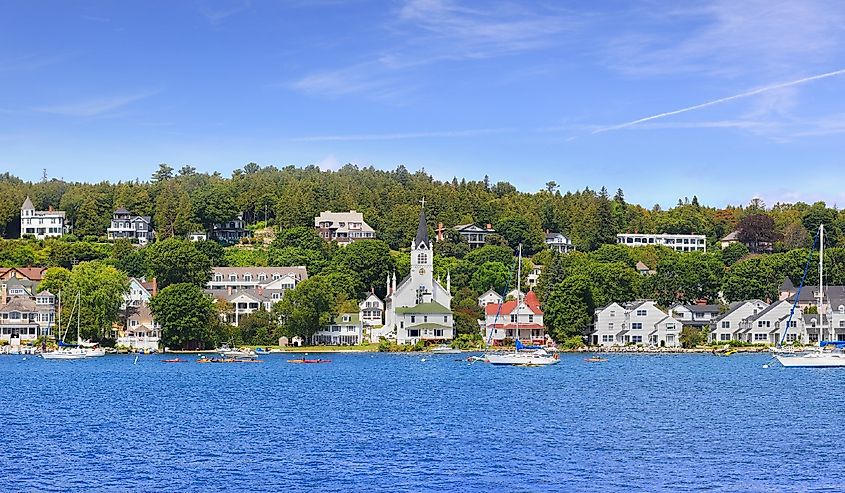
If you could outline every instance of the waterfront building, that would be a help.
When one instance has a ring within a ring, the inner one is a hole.
[[[447,275],[446,288],[433,279],[433,245],[429,238],[423,202],[420,213],[417,233],[411,245],[411,265],[410,274],[397,284],[395,272],[391,280],[388,275],[385,315],[386,336],[393,338],[400,344],[413,344],[419,341],[443,342],[453,339],[454,335],[450,288],[450,276]]]
[[[491,224],[486,224],[483,229],[475,224],[470,223],[470,224],[457,225],[454,228],[466,241],[471,249],[480,247],[486,245],[487,236],[496,233]]]
[[[0,341],[14,345],[33,341],[39,337],[53,334],[53,330],[56,319],[56,297],[48,291],[42,291],[33,295],[26,292],[9,296],[4,293],[2,303],[0,303]]]
[[[602,308],[596,309],[594,327],[589,339],[592,344],[606,346],[612,346],[632,344],[645,344],[657,346],[679,347],[682,322],[678,320],[659,309],[654,301],[646,300],[622,304],[614,302]]]
[[[161,336],[161,326],[155,320],[147,303],[128,306],[126,310],[125,325],[116,333],[116,345],[134,349],[149,351],[158,349]]]
[[[347,245],[352,242],[364,239],[375,239],[375,230],[366,223],[363,218],[363,214],[354,210],[348,212],[342,212],[322,211],[314,220],[314,225],[319,235],[326,241],[334,241],[343,246]]]
[[[127,307],[134,306],[136,307],[147,304],[152,297],[157,293],[157,282],[154,277],[151,281],[147,281],[143,278],[130,277],[129,282],[129,289],[123,296],[123,302],[120,309],[124,311]]]
[[[383,325],[384,307],[384,302],[377,296],[373,293],[370,293],[368,297],[359,304],[359,315],[363,324],[367,326],[379,326]]]
[[[649,234],[621,233],[617,235],[617,243],[635,247],[653,245],[668,247],[680,252],[688,252],[697,251],[706,252],[706,235],[684,234]]]
[[[362,342],[363,332],[363,327],[359,313],[341,313],[336,316],[330,325],[326,327],[321,327],[311,338],[311,343],[317,345],[357,345]]]
[[[760,300],[755,299],[753,300],[741,301],[730,304],[727,311],[712,319],[710,326],[709,342],[721,342],[733,340],[739,341],[743,340],[742,334],[743,322],[746,318],[754,316],[768,307],[768,304]]]
[[[786,337],[785,343],[792,343],[796,341],[803,343],[809,342],[809,338],[804,328],[803,315],[800,309],[796,309],[791,321],[789,319],[793,304],[786,301],[778,301],[771,304],[762,310],[746,318],[740,322],[740,329],[737,336],[743,342],[758,344],[778,344],[786,329]],[[789,326],[787,331],[787,322]]]
[[[21,237],[30,235],[40,240],[61,237],[66,231],[66,216],[64,211],[54,211],[51,206],[47,211],[37,211],[34,206],[30,198],[27,196],[21,208],[20,233]]]
[[[669,308],[669,315],[678,320],[685,326],[689,326],[699,328],[708,327],[713,319],[721,314],[721,305],[715,304],[684,304],[676,303]]]
[[[30,281],[34,283],[39,283],[43,278],[46,268],[42,267],[14,267],[10,268],[0,268],[0,281],[5,281],[10,279],[14,279]]]
[[[568,253],[574,250],[574,247],[571,240],[567,237],[560,233],[552,232],[545,232],[545,243],[550,249],[558,253]]]
[[[221,313],[221,320],[237,326],[242,318],[257,311],[262,310],[269,312],[274,304],[281,300],[284,294],[285,289],[264,289],[262,286],[254,289],[240,289],[236,291],[228,291],[224,293],[216,292],[210,292],[218,300],[222,300],[228,303],[231,307],[230,313]]]
[[[526,344],[535,344],[542,345],[546,343],[546,331],[543,320],[543,313],[536,295],[532,289],[518,301],[516,299],[503,302],[501,306],[497,303],[490,303],[485,306],[484,333],[485,340],[495,346],[503,345],[506,339],[513,341],[517,339]]]
[[[213,224],[211,234],[211,238],[223,244],[230,245],[238,243],[244,238],[248,238],[252,235],[251,231],[246,228],[246,223],[243,219],[243,214],[238,214],[237,218],[220,223]]]
[[[818,285],[805,285],[798,296],[798,290],[787,276],[781,285],[779,289],[779,300],[784,300],[794,302],[797,295],[798,297],[798,306],[805,309],[811,306],[817,306],[819,295],[819,289]],[[845,286],[835,286],[824,286],[825,304],[837,310],[839,306],[845,306]]]
[[[146,244],[154,238],[154,234],[150,216],[144,216],[134,215],[124,208],[118,208],[113,214],[110,227],[107,230],[107,236],[109,240],[112,240],[124,238],[140,244]]]
[[[504,301],[503,297],[494,290],[492,288],[477,298],[479,307],[483,308],[492,303],[496,304],[500,304]]]

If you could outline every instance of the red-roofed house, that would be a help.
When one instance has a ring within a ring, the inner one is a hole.
[[[14,278],[17,279],[25,279],[36,282],[40,282],[43,278],[46,268],[40,267],[16,267],[11,268],[0,268],[0,280],[6,280]]]
[[[504,302],[500,305],[496,303],[490,303],[485,306],[485,338],[492,345],[502,345],[505,339],[515,340],[517,337],[522,343],[546,344],[546,332],[543,321],[543,315],[538,298],[532,290],[527,293],[521,301],[513,300]]]

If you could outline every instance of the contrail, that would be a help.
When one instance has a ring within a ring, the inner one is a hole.
[[[714,100],[688,107],[676,110],[653,115],[629,122],[609,127],[594,130],[591,134],[596,134],[625,128],[649,121],[679,114],[718,104],[729,101],[747,97],[773,90],[802,84],[821,79],[835,76],[845,74],[845,69],[838,70],[783,83],[773,85],[734,95]]]

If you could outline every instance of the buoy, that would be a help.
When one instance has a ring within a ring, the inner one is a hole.
[[[426,360],[427,359],[423,358],[422,357],[421,362],[425,362]]]
[[[769,368],[769,364],[764,364],[763,367],[765,369]]]

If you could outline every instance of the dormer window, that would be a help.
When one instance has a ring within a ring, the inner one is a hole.
[[[223,278],[222,274],[215,274],[215,280],[216,282],[220,282],[224,279]]]
[[[237,275],[235,274],[230,274],[229,277],[229,281],[233,281],[231,282],[237,281]]]

